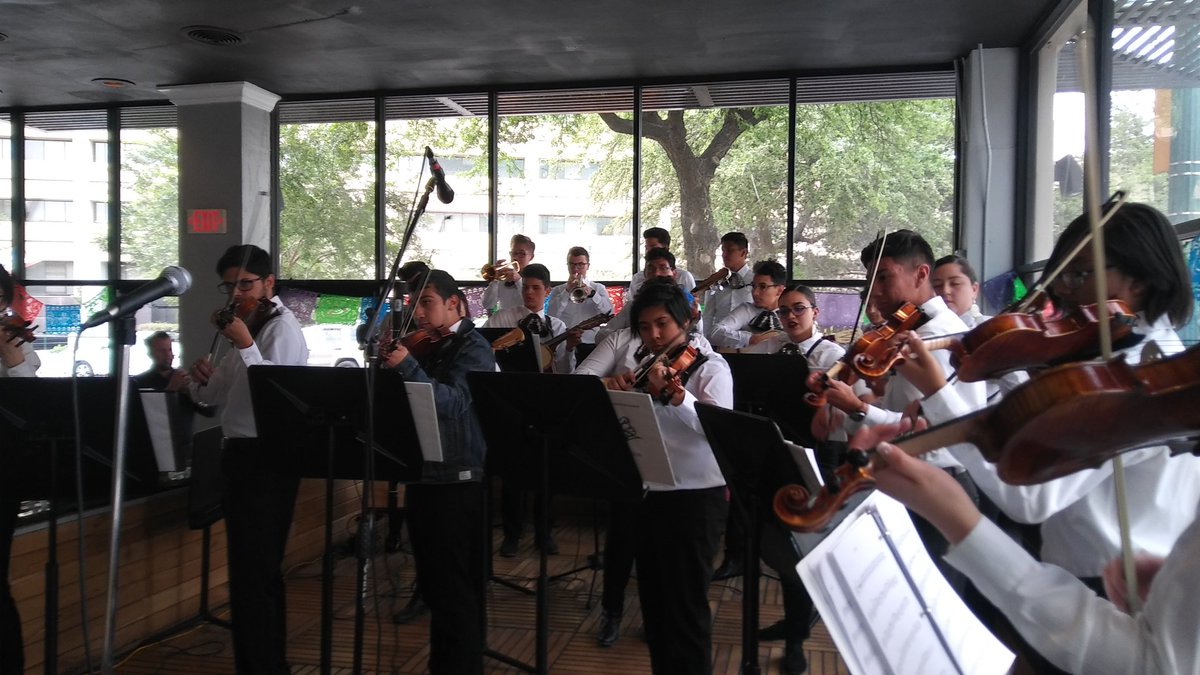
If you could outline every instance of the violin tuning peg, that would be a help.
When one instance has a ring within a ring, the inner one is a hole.
[[[870,462],[870,457],[866,451],[852,449],[847,452],[846,460],[849,464],[858,468],[864,468],[868,466]]]

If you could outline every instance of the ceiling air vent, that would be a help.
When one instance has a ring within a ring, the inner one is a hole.
[[[227,47],[239,45],[244,41],[244,37],[238,32],[223,28],[211,26],[188,26],[180,30],[190,40],[203,44],[212,46]]]

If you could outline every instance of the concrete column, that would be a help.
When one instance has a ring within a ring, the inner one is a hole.
[[[271,113],[280,97],[245,81],[172,86],[159,89],[177,106],[178,114],[180,264],[193,275],[193,289],[180,298],[180,322],[181,362],[186,366],[208,353],[215,331],[208,319],[227,299],[217,291],[216,261],[229,246],[250,242],[270,251],[270,181]],[[193,233],[188,225],[188,212],[197,209],[224,209],[226,231],[219,233]]]

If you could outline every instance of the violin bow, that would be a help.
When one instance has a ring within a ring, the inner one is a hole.
[[[1108,294],[1103,231],[1100,217],[1101,205],[1098,200],[1100,192],[1097,92],[1093,59],[1096,51],[1093,36],[1095,29],[1090,20],[1080,35],[1078,55],[1082,85],[1085,93],[1085,168],[1087,212],[1090,227],[1092,252],[1095,273],[1091,274],[1095,285],[1101,354],[1105,362],[1112,360],[1112,340],[1107,303]],[[1132,550],[1131,531],[1128,514],[1126,483],[1123,462],[1119,455],[1113,458],[1113,474],[1121,548],[1121,555],[1127,591],[1127,601],[1131,614],[1136,616],[1141,610],[1141,601],[1138,591]]]

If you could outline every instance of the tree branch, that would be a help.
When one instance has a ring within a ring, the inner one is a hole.
[[[753,109],[747,108],[732,108],[726,110],[725,117],[722,126],[717,132],[708,146],[700,155],[700,160],[711,164],[711,170],[715,171],[715,167],[729,151],[736,140],[745,130],[763,121],[765,117],[759,117]]]

